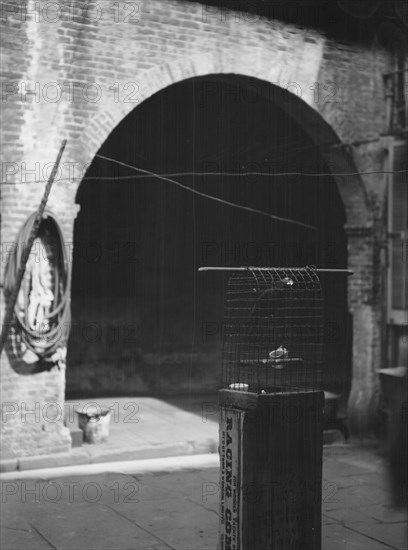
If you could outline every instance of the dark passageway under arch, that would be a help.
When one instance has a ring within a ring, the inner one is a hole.
[[[226,277],[219,273],[198,274],[197,267],[204,265],[231,266],[245,265],[300,266],[310,264],[330,268],[347,266],[347,244],[344,230],[345,212],[336,184],[332,177],[276,176],[280,172],[330,172],[319,151],[304,129],[274,103],[273,97],[266,98],[253,87],[249,93],[240,76],[224,79],[196,78],[173,85],[148,99],[132,111],[109,136],[98,154],[159,174],[191,173],[172,177],[192,189],[241,205],[314,226],[315,231],[199,197],[169,182],[141,175],[132,169],[95,157],[76,195],[81,209],[75,224],[72,299],[73,319],[79,324],[70,337],[66,390],[69,397],[93,394],[154,394],[208,391],[219,386],[223,299]],[[346,282],[343,277],[327,276],[323,279],[326,301],[325,387],[330,390],[347,392],[351,375],[350,340],[347,331],[347,297]],[[260,172],[266,175],[238,175],[246,172]]]

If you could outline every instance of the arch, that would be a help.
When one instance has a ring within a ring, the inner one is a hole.
[[[152,96],[120,122],[101,147],[99,154],[160,173],[173,172],[236,172],[251,170],[263,172],[267,177],[188,177],[183,182],[233,202],[274,212],[287,218],[300,219],[316,227],[316,232],[309,232],[231,208],[195,199],[189,194],[152,179],[135,180],[125,167],[120,168],[96,156],[76,196],[82,211],[75,225],[73,291],[74,317],[78,320],[116,319],[113,303],[119,304],[123,313],[129,305],[128,320],[137,321],[139,349],[129,353],[125,346],[106,362],[120,369],[131,363],[120,360],[121,352],[140,359],[133,367],[143,378],[145,365],[194,364],[194,373],[188,378],[190,387],[200,392],[197,376],[204,376],[215,385],[219,374],[213,361],[205,362],[220,352],[218,334],[208,326],[221,326],[224,285],[220,276],[216,281],[195,275],[195,267],[202,265],[299,265],[314,264],[325,267],[346,265],[345,211],[334,178],[284,178],[267,175],[292,170],[295,165],[298,171],[329,170],[304,129],[271,101],[257,93],[251,105],[252,88],[245,94],[235,76],[222,75],[184,80]],[[75,340],[68,373],[68,392],[73,399],[92,376],[92,361],[84,358],[88,352]],[[324,381],[333,391],[349,385],[350,364],[336,360],[344,356],[339,336],[335,345],[328,344],[331,359]],[[333,327],[337,318],[346,318],[347,297],[344,278],[332,293],[333,280],[325,281],[330,297],[325,313]],[[134,242],[132,256],[139,261],[120,269],[107,267],[124,258],[122,243]],[[100,243],[93,265],[81,253],[85,242]],[[154,381],[153,392],[170,377],[165,390],[170,392],[172,375],[162,372],[162,382]],[[107,306],[82,305],[92,296],[95,304],[101,302]],[[107,358],[102,352],[97,361],[101,366]],[[248,84],[257,86],[259,81],[248,79]],[[115,258],[104,251],[117,250]],[[221,80],[222,84],[213,87],[212,81]],[[80,370],[81,359],[88,367]],[[194,356],[182,355],[194,349]],[[265,94],[271,86],[264,82]],[[129,369],[126,379],[134,379]],[[344,383],[338,375],[344,371]],[[106,268],[101,269],[102,255]]]
[[[293,68],[285,64],[277,64],[272,68],[265,63],[254,63],[250,56],[226,57],[220,53],[218,57],[212,54],[179,58],[170,63],[163,64],[140,74],[137,79],[144,84],[138,90],[137,106],[133,103],[116,102],[112,99],[105,102],[90,124],[85,127],[74,147],[81,152],[81,166],[90,164],[95,155],[114,128],[135,108],[143,101],[173,84],[193,78],[205,78],[211,81],[235,79],[248,90],[255,90],[264,95],[270,95],[274,102],[305,129],[315,144],[333,174],[345,207],[347,223],[349,227],[371,227],[372,221],[367,199],[361,178],[357,175],[349,176],[358,172],[350,153],[343,147],[339,136],[318,110],[309,84],[316,81],[319,67],[308,62],[307,66],[308,70],[299,69],[302,65],[302,59],[293,58]],[[281,80],[284,73],[291,75],[286,80]]]
[[[336,104],[328,104],[322,113],[315,102],[311,93],[303,94],[309,83],[318,81],[318,74],[312,71],[298,78],[294,76],[292,81],[299,87],[276,83],[275,75],[286,67],[279,67],[274,73],[265,71],[263,75],[259,65],[251,65],[249,58],[237,61],[220,53],[218,58],[213,55],[185,58],[180,58],[172,63],[166,63],[140,75],[144,84],[140,91],[138,104],[174,84],[184,81],[201,79],[211,82],[231,82],[253,93],[254,87],[260,94],[270,96],[273,103],[295,121],[310,137],[337,185],[344,207],[346,220],[345,225],[348,235],[357,235],[349,244],[348,255],[348,265],[353,269],[361,263],[361,253],[362,239],[373,231],[372,216],[363,183],[349,150],[341,143],[341,133],[327,120],[341,120],[335,114]],[[128,114],[135,108],[135,104],[117,103],[112,99],[98,105],[99,109],[92,121],[83,131],[75,147],[76,155],[71,155],[85,164],[90,164],[95,155],[111,133]],[[364,376],[373,374],[373,367],[367,368],[366,351],[367,342],[373,342],[375,337],[372,326],[362,328],[364,324],[356,317],[353,327],[353,350],[352,355],[353,383],[357,388],[357,395],[364,394],[370,401],[373,389],[360,383]],[[358,280],[349,282],[348,302],[351,314],[359,309],[364,298]],[[356,416],[359,423],[368,425],[371,412],[370,406],[363,411],[354,405],[354,390],[349,405],[349,418]],[[370,266],[373,256],[367,248],[367,261]],[[365,341],[359,334],[363,329]]]

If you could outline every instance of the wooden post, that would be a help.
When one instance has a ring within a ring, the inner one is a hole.
[[[322,449],[322,436],[324,396],[323,392],[302,390],[295,392],[261,394],[223,389],[219,392],[221,416],[220,421],[220,525],[219,550],[321,550]]]

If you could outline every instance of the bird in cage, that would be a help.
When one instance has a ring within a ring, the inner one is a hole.
[[[282,364],[289,354],[288,350],[285,346],[286,334],[288,329],[285,319],[286,309],[285,290],[290,287],[294,282],[287,277],[288,281],[284,280],[273,287],[269,287],[260,292],[254,301],[249,313],[248,341],[255,343],[259,353],[264,358],[259,358],[262,363],[269,363],[276,368],[283,368]],[[281,366],[277,366],[280,362]]]
[[[269,358],[273,359],[274,360],[283,359],[289,356],[287,355],[289,354],[287,349],[281,345],[280,347],[275,350],[274,350],[269,353]]]
[[[270,363],[273,368],[277,369],[281,369],[285,366],[286,360],[288,357],[289,353],[287,349],[281,345],[277,349],[270,352],[269,353],[269,358],[264,362],[269,363]]]

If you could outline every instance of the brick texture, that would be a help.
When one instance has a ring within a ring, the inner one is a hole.
[[[377,169],[383,165],[383,151],[377,143],[352,147],[349,151],[325,146],[341,141],[355,142],[384,132],[385,115],[381,74],[392,68],[390,56],[379,47],[354,43],[339,43],[315,30],[257,17],[249,20],[238,13],[226,12],[222,17],[198,4],[172,0],[146,0],[123,4],[107,0],[86,9],[86,2],[60,3],[61,13],[49,6],[45,12],[40,2],[25,2],[1,2],[3,44],[1,153],[2,171],[2,205],[1,234],[3,243],[13,243],[19,227],[39,203],[45,185],[32,180],[46,180],[48,164],[54,162],[62,138],[68,138],[68,145],[63,160],[62,177],[54,186],[48,205],[61,222],[65,240],[72,243],[73,225],[77,210],[75,199],[83,168],[91,162],[103,142],[126,115],[144,100],[174,83],[193,77],[214,74],[237,74],[257,79],[260,93],[267,93],[271,85],[286,91],[276,101],[301,123],[321,149],[327,165],[337,174]],[[349,305],[354,317],[353,365],[355,373],[350,414],[360,416],[369,409],[377,384],[374,373],[381,356],[379,332],[382,295],[381,268],[376,250],[383,221],[385,185],[383,176],[340,176],[335,177],[345,206],[349,239],[349,266],[356,271],[349,285]],[[28,414],[24,419],[16,412],[3,421],[3,447],[9,457],[46,453],[53,449],[68,450],[71,441],[62,420],[51,424]],[[56,367],[47,373],[20,372],[3,353],[1,370],[3,402],[30,406],[54,401],[63,405],[66,373]],[[356,407],[356,394],[363,396]]]

